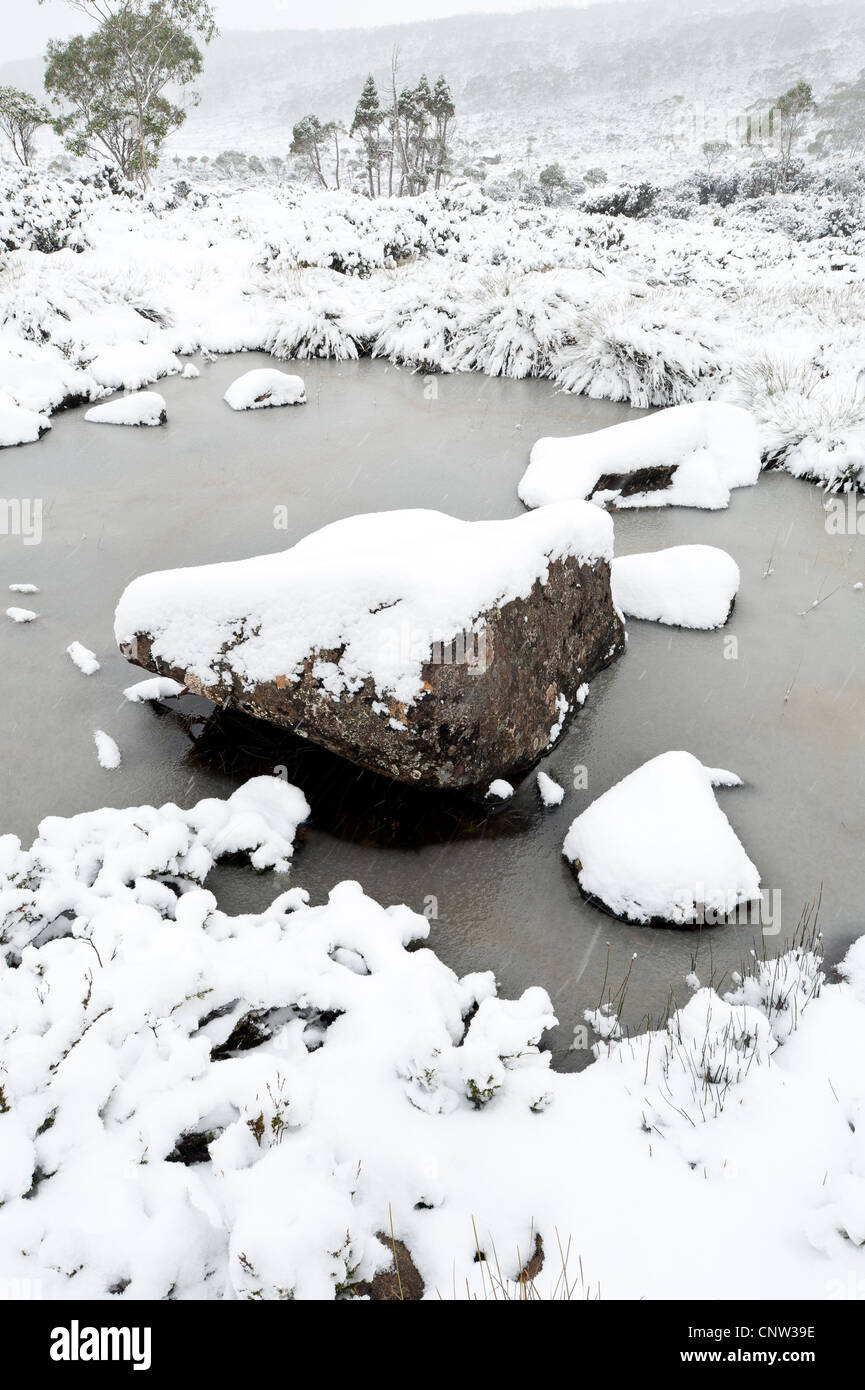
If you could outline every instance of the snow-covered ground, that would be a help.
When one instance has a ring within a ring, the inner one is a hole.
[[[865,300],[860,281],[865,232],[816,227],[805,240],[796,194],[731,206],[689,204],[686,219],[670,204],[639,218],[493,202],[469,185],[413,199],[370,201],[354,194],[306,190],[293,186],[209,190],[166,187],[145,198],[130,189],[112,193],[104,179],[5,174],[9,199],[0,216],[0,240],[8,247],[0,271],[0,444],[38,438],[46,414],[68,397],[95,400],[110,390],[134,390],[182,369],[189,354],[263,349],[279,359],[376,354],[427,371],[549,376],[563,388],[649,407],[718,398],[746,406],[758,419],[764,458],[839,488],[861,484],[865,475],[865,400],[860,381]]]
[[[810,1299],[842,1297],[865,1275],[865,1161],[861,1041],[865,1020],[865,938],[850,949],[839,984],[825,983],[816,939],[803,939],[776,961],[757,960],[724,998],[692,974],[693,999],[662,1027],[623,1040],[612,997],[589,1014],[601,1037],[597,1063],[579,1075],[554,1073],[538,1041],[554,1015],[545,989],[532,987],[515,1000],[499,999],[491,973],[457,977],[422,944],[430,922],[405,907],[382,908],[355,883],[340,883],[323,906],[309,907],[301,886],[285,890],[262,912],[230,918],[202,883],[217,857],[244,852],[258,868],[287,868],[298,826],[310,811],[301,793],[278,778],[258,778],[224,801],[100,811],[44,821],[29,851],[10,835],[0,838],[0,1247],[7,1277],[37,1284],[48,1298],[328,1298],[346,1294],[391,1262],[380,1232],[405,1242],[430,1298],[489,1294],[490,1279],[515,1282],[540,1239],[544,1258],[534,1286],[544,1296],[669,1297],[777,1296]]]

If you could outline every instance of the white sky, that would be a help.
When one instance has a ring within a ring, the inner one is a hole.
[[[496,13],[555,8],[581,8],[593,0],[413,0],[409,6],[404,0],[317,0],[313,5],[297,0],[213,0],[220,29],[259,29],[364,27],[429,18],[441,18],[464,13]],[[86,22],[62,0],[52,0],[40,6],[37,0],[0,0],[2,27],[0,31],[0,62],[41,56],[48,38],[69,36],[86,28]]]

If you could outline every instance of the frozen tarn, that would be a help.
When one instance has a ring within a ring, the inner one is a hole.
[[[646,417],[575,437],[540,439],[532,448],[529,465],[518,486],[519,499],[532,508],[567,499],[592,498],[600,503],[613,501],[618,508],[682,506],[720,510],[729,504],[731,489],[756,484],[762,466],[758,428],[747,410],[722,402],[695,402],[676,406]]]
[[[100,669],[100,664],[93,651],[83,646],[79,641],[74,641],[66,648],[67,654],[79,670],[86,676],[92,675]]]
[[[121,764],[121,753],[118,745],[112,737],[102,730],[95,730],[94,735],[94,742],[96,746],[98,761],[104,770],[116,770]]]
[[[542,803],[547,809],[559,805],[563,801],[565,792],[563,787],[543,771],[539,770],[537,774],[537,784]]]
[[[173,698],[185,693],[186,689],[182,684],[168,677],[153,677],[138,682],[124,689],[123,693],[126,699],[134,703],[140,703],[168,698]]]
[[[6,609],[5,612],[6,616],[14,622],[20,624],[28,623],[37,619],[39,615],[35,611],[13,606]]]
[[[302,378],[276,369],[263,368],[250,371],[235,380],[225,393],[224,399],[234,411],[238,411],[305,403],[305,387]]]
[[[51,428],[51,423],[46,416],[16,405],[0,394],[0,447],[11,447],[21,444],[36,442]]]
[[[588,563],[612,558],[613,528],[608,515],[584,502],[570,502],[504,521],[465,522],[431,510],[408,510],[361,515],[338,521],[304,538],[289,550],[247,560],[153,573],[134,580],[122,595],[115,616],[115,635],[119,645],[132,644],[139,633],[152,636],[152,657],[187,672],[205,685],[214,683],[224,670],[234,673],[244,685],[299,678],[305,660],[317,652],[336,652],[336,660],[318,662],[317,671],[323,690],[336,699],[355,690],[370,676],[379,695],[389,694],[408,706],[423,693],[422,666],[436,642],[448,642],[470,629],[479,614],[530,594],[537,580],[545,581],[551,561],[572,557]]]
[[[512,784],[505,779],[498,778],[492,781],[489,786],[486,794],[487,798],[502,800],[506,800],[514,795],[514,788]]]
[[[139,426],[154,427],[165,423],[167,419],[166,401],[159,393],[143,391],[125,396],[93,407],[86,412],[85,419],[92,423],[126,426]]]
[[[563,845],[563,854],[572,863],[583,891],[605,905],[614,915],[641,923],[660,922],[683,926],[733,915],[738,907],[759,899],[760,876],[716,801],[713,787],[741,785],[741,778],[730,772],[705,767],[688,752],[672,751],[653,758],[600,796],[571,825]]]
[[[861,1040],[865,1029],[865,940],[852,946],[835,985],[825,982],[818,953],[807,943],[754,968],[725,999],[706,987],[654,1031],[625,1039],[612,1009],[595,1011],[597,1063],[576,1074],[554,1072],[539,1041],[555,1017],[545,990],[531,987],[518,999],[500,999],[489,971],[458,977],[426,946],[431,923],[406,907],[383,908],[353,883],[340,884],[316,907],[299,887],[282,892],[263,912],[228,916],[202,884],[219,855],[241,853],[280,869],[308,807],[296,787],[260,777],[223,802],[103,810],[43,821],[29,850],[12,835],[0,836],[0,1255],[5,1279],[54,1298],[111,1299],[122,1286],[126,1299],[327,1299],[365,1293],[375,1272],[391,1266],[390,1230],[407,1247],[428,1299],[491,1297],[490,1276],[507,1281],[514,1298],[530,1292],[515,1282],[540,1240],[543,1262],[534,1280],[538,1297],[554,1298],[565,1250],[572,1297],[642,1298],[761,1298],[769,1282],[780,1297],[812,1300],[844,1296],[862,1232],[863,1149]],[[603,1135],[603,1142],[573,1145],[573,1134]],[[686,1195],[689,1220],[670,1222]],[[495,1258],[477,1263],[478,1243]]]
[[[686,545],[648,553],[615,557],[611,573],[613,601],[625,616],[684,628],[713,629],[725,625],[739,588],[740,574],[737,564],[725,550],[707,545]]]

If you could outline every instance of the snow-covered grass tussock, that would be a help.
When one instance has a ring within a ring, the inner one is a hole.
[[[555,1073],[539,1043],[555,1019],[545,990],[531,987],[518,1000],[499,999],[490,972],[458,977],[423,946],[430,922],[405,907],[382,908],[352,882],[337,886],[323,905],[312,907],[300,887],[282,891],[265,911],[231,917],[202,882],[219,855],[245,852],[260,866],[286,867],[307,802],[281,780],[262,777],[224,801],[100,811],[44,821],[29,851],[12,836],[0,837],[0,1248],[7,1278],[39,1283],[46,1298],[332,1298],[361,1293],[375,1272],[390,1266],[389,1230],[407,1246],[429,1297],[460,1297],[477,1286],[476,1242],[492,1250],[503,1279],[516,1282],[539,1236],[546,1256],[532,1292],[551,1297],[563,1278],[556,1242],[569,1247],[603,1297],[719,1297],[735,1273],[740,1297],[760,1297],[770,1276],[783,1296],[824,1297],[860,1258],[864,1154],[855,1122],[863,1103],[858,1044],[865,1021],[865,959],[859,942],[848,955],[842,985],[826,985],[817,952],[806,943],[745,975],[726,999],[703,987],[660,1028],[627,1040],[608,1012],[595,1064],[581,1074]],[[689,1221],[669,1221],[685,1200]]]
[[[781,227],[764,228],[757,239],[742,206],[695,205],[687,222],[665,211],[662,199],[640,219],[493,202],[468,186],[415,198],[371,201],[352,193],[260,187],[175,197],[168,191],[147,196],[97,180],[5,174],[8,189],[16,193],[5,212],[7,253],[0,265],[0,355],[37,357],[79,375],[73,394],[93,400],[109,389],[136,390],[182,368],[184,354],[262,349],[280,359],[351,358],[371,352],[428,371],[479,370],[497,375],[553,377],[563,389],[655,407],[719,397],[742,400],[765,426],[764,452],[792,470],[838,486],[860,485],[863,423],[852,391],[859,371],[865,300],[858,288],[862,233],[828,234],[803,242]],[[762,354],[784,350],[811,362],[821,384],[791,381],[788,398],[773,405],[750,365]],[[47,386],[26,408],[48,412],[59,403]],[[49,227],[44,237],[27,230],[44,200]],[[66,203],[74,204],[74,228],[66,236]],[[130,238],[135,242],[135,268],[130,270]]]

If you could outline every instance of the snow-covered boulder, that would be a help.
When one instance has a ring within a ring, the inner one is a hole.
[[[312,534],[286,552],[240,561],[140,576],[124,592],[116,613],[115,636],[127,658],[198,693],[289,728],[395,780],[485,789],[493,778],[530,767],[562,729],[580,688],[621,650],[624,638],[608,582],[614,528],[608,516],[589,503],[571,502],[504,521],[464,522],[433,511],[398,511],[347,518]]]
[[[128,426],[141,426],[154,427],[165,423],[167,419],[166,401],[158,392],[141,391],[93,407],[86,412],[85,420],[92,423]]]
[[[741,785],[741,779],[726,770],[706,768],[691,753],[673,750],[652,759],[605,792],[573,821],[564,842],[563,854],[572,863],[583,891],[606,906],[614,915],[642,923],[668,923],[682,926],[726,917],[759,897],[760,876],[716,801],[713,787]]]
[[[518,486],[519,498],[531,508],[567,499],[586,498],[624,508],[676,505],[712,509],[726,508],[733,488],[756,484],[762,464],[758,427],[746,409],[723,402],[692,402],[597,431],[566,438],[540,438],[531,450],[530,463]]]
[[[225,393],[224,399],[231,408],[236,411],[305,403],[305,386],[302,378],[276,369],[264,368],[249,371],[235,380]]]
[[[15,404],[8,398],[0,397],[0,448],[35,442],[51,428],[50,421],[43,415]]]
[[[740,573],[737,564],[727,552],[719,548],[703,545],[686,545],[643,554],[615,557],[612,568],[612,590],[615,604],[625,616],[687,628],[711,629],[723,626],[728,618],[739,587]]]

